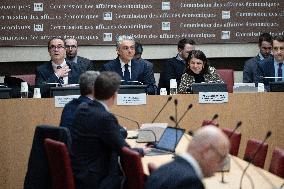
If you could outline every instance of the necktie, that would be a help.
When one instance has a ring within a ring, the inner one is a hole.
[[[63,77],[59,77],[59,81],[60,85],[64,84],[64,82]],[[55,67],[58,69],[59,69],[63,68],[60,66]]]
[[[279,63],[278,66],[279,66],[278,69],[278,77],[281,77],[281,78],[278,78],[277,81],[282,81],[282,71],[282,67],[283,63]]]
[[[130,73],[128,67],[130,66],[127,64],[124,65],[125,69],[124,74],[124,79],[125,81],[129,81],[130,79]]]

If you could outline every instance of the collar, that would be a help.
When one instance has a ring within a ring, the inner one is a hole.
[[[119,58],[120,64],[121,64],[121,68],[124,68],[125,63]],[[128,63],[129,67],[131,67],[131,59]]]
[[[97,100],[95,101],[99,102],[102,106],[103,104],[103,108],[104,107],[106,111],[110,112],[109,108],[108,107],[104,102],[105,101]]]
[[[203,178],[203,174],[201,169],[198,163],[191,154],[187,153],[184,153],[179,156],[181,157],[187,161],[190,165],[192,165],[193,168],[198,177],[201,179]]]
[[[57,65],[58,66],[64,67],[66,64],[66,60],[64,59],[63,63],[59,64],[61,65],[56,64],[52,61],[51,61],[53,69],[56,70],[57,69]]]
[[[68,59],[67,60],[71,62],[78,63],[78,57],[76,55],[74,58]]]
[[[185,64],[186,64],[186,60],[185,60],[181,57],[179,53],[178,53],[176,57],[177,60],[181,61]]]
[[[265,59],[261,53],[259,51],[258,55],[260,59],[260,60],[264,60]]]

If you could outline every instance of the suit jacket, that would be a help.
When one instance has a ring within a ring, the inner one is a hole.
[[[143,61],[138,62],[137,60],[132,59],[131,62],[131,81],[138,81],[148,86],[146,90],[148,91],[145,91],[149,94],[155,94],[156,92],[155,78],[154,77],[153,67],[150,66]],[[117,56],[117,58],[103,65],[101,71],[112,71],[116,72],[124,79],[123,75],[119,58]],[[130,83],[126,83],[124,84],[128,84]]]
[[[80,70],[80,73],[83,73],[89,70],[95,70],[95,68],[93,62],[86,58],[79,56],[77,56],[77,63],[74,64],[77,64]],[[69,61],[71,61],[70,59]]]
[[[274,78],[270,79],[266,79],[263,77],[275,77],[274,59],[270,58],[271,59],[266,59],[262,61],[258,64],[256,78],[256,83],[264,83],[265,88],[268,92],[269,90],[269,82],[274,82],[275,80]]]
[[[46,85],[46,83],[59,83],[59,80],[55,74],[53,69],[51,61],[50,61],[41,65],[36,68],[36,73],[35,84],[36,86],[41,88],[41,93],[42,97],[49,97],[49,86]],[[78,66],[73,63],[69,62],[66,61],[66,63],[69,67],[71,70],[68,75],[68,83],[71,84],[77,84],[79,80],[80,72],[80,70]]]
[[[198,177],[193,168],[191,164],[189,164],[186,160],[181,157],[177,156],[174,161],[171,162],[162,166],[151,174],[148,178],[145,184],[145,189],[204,189],[204,187],[201,181]]]
[[[114,115],[107,111],[103,105],[95,100],[87,104],[85,103],[80,104],[76,112],[74,123],[70,131],[72,139],[72,151],[71,155],[73,171],[75,176],[76,188],[105,188],[101,186],[109,188],[119,188],[122,177],[118,163],[118,156],[121,151],[121,147],[128,146],[123,137],[120,131],[121,127]]]
[[[87,103],[92,101],[91,99],[85,96],[80,96],[79,98],[75,99],[72,100],[65,105],[63,110],[62,113],[61,117],[60,126],[70,128],[72,126],[75,115],[76,110],[78,107],[82,102],[86,102]]]
[[[181,81],[181,77],[185,70],[186,66],[184,62],[179,60],[175,57],[174,57],[170,59],[163,65],[164,67],[164,68],[160,75],[159,86],[159,88],[166,88],[169,95],[170,87],[170,79],[176,79],[177,83],[178,87],[179,86]]]

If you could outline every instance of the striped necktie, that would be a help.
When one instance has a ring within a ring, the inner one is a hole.
[[[129,65],[127,64],[125,64],[124,67],[125,67],[124,74],[124,79],[125,81],[129,81],[130,79],[130,73],[128,67],[129,69]]]
[[[58,80],[60,84],[60,85],[64,84],[64,82],[63,77],[59,77],[59,80]],[[59,69],[63,68],[60,66],[55,67],[58,69]]]
[[[283,63],[279,63],[278,66],[278,77],[281,77],[281,78],[278,78],[277,81],[282,81],[283,78],[282,77],[282,67]]]

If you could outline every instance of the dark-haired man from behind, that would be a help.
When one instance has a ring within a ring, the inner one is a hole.
[[[229,141],[226,135],[218,128],[214,126],[204,126],[195,133],[187,148],[187,152],[178,156],[171,162],[162,166],[156,170],[152,172],[150,176],[147,180],[145,185],[145,189],[203,189],[205,188],[202,182],[203,177],[209,177],[213,176],[214,172],[220,169],[225,159],[228,155],[229,147]]]
[[[99,74],[99,72],[93,71],[86,71],[86,72],[80,75],[79,82],[80,92],[81,96],[78,98],[72,100],[65,105],[61,116],[60,126],[69,128],[72,126],[75,115],[75,112],[77,108],[81,103],[85,102],[87,103],[92,101],[94,97],[94,84],[96,79]]]
[[[41,65],[36,68],[36,75],[35,82],[36,86],[41,88],[41,91],[42,97],[48,97],[50,96],[49,91],[49,87],[46,83],[58,83],[59,85],[70,84],[77,84],[79,79],[80,73],[80,69],[73,63],[65,60],[65,53],[66,53],[63,39],[57,37],[53,37],[48,43],[48,51],[50,55],[51,59],[50,61],[45,63]]]
[[[78,65],[81,71],[81,73],[83,73],[88,70],[95,70],[93,62],[86,58],[79,56],[78,57],[78,52],[79,48],[77,40],[73,38],[68,38],[66,39],[65,40],[66,56],[66,60],[73,62]]]
[[[159,88],[166,88],[169,95],[170,89],[170,79],[176,79],[177,83],[178,87],[179,86],[181,79],[181,77],[185,70],[187,64],[186,62],[189,52],[195,49],[195,45],[196,43],[192,39],[184,38],[178,42],[178,54],[174,57],[165,62],[163,66],[164,67],[160,75],[159,86]]]
[[[259,51],[258,55],[246,61],[244,66],[243,73],[243,82],[246,83],[254,83],[256,80],[256,76],[257,68],[260,63],[266,59],[273,59],[273,56],[271,55],[272,45],[272,36],[268,33],[263,33],[259,36],[259,40],[258,45],[260,51]]]
[[[84,103],[80,104],[76,112],[74,123],[72,126],[71,134],[72,138],[72,165],[76,183],[76,189],[115,189],[120,188],[123,177],[119,164],[119,157],[122,147],[129,145],[125,142],[125,137],[121,132],[121,128],[115,116],[110,111],[110,107],[115,104],[118,90],[121,82],[121,78],[116,72],[101,72],[95,81],[94,90],[95,99],[90,103]],[[138,152],[143,155],[146,149],[137,149]]]

